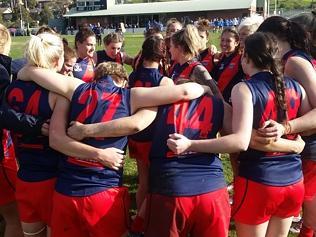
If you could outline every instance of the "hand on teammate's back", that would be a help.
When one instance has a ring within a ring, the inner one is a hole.
[[[268,139],[272,139],[273,138],[276,140],[281,137],[285,134],[285,126],[271,119],[266,121],[265,121],[262,126],[258,129],[258,133],[259,135]]]
[[[49,126],[50,120],[46,120],[42,125],[41,130],[42,135],[47,136],[49,136]]]
[[[191,145],[191,141],[186,137],[180,134],[176,133],[169,135],[169,139],[167,140],[167,144],[170,150],[177,154],[180,154],[186,151]]]
[[[116,148],[106,148],[101,151],[100,158],[100,163],[109,168],[116,170],[118,170],[123,167],[123,166],[125,162],[125,158],[124,151]]]

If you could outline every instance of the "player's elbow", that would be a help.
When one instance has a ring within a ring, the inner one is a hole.
[[[249,146],[249,142],[241,139],[237,140],[237,138],[235,144],[238,151],[245,151],[247,150]]]
[[[130,129],[130,134],[132,135],[137,133],[141,131],[142,129],[142,124],[140,123],[138,124],[134,124]]]
[[[51,131],[49,135],[49,146],[54,149],[57,150],[58,150],[58,149],[60,146],[62,142],[60,138],[60,136],[58,136],[55,132]]]
[[[140,120],[140,121],[135,122],[131,128],[131,134],[135,134],[145,129],[148,125],[144,120]]]
[[[187,87],[185,87],[182,92],[182,100],[191,100],[192,99],[191,96],[192,98],[190,91],[191,90]]]

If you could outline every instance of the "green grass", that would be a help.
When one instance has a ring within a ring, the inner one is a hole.
[[[137,187],[137,176],[136,163],[134,159],[127,158],[124,171],[124,185],[128,186],[131,194],[132,202],[132,212],[135,212],[136,207],[135,202],[135,194]],[[132,56],[137,54],[141,47],[143,40],[144,40],[142,35],[134,34],[126,34],[125,37],[125,44],[124,49],[127,53],[127,54]],[[11,52],[10,56],[15,59],[23,57],[23,51],[25,43],[28,41],[29,37],[14,37],[12,40]],[[224,168],[224,172],[227,182],[231,182],[233,178],[230,164],[228,155],[223,155],[222,158]],[[219,49],[219,34],[215,33],[210,35],[211,42]],[[68,41],[71,47],[74,45],[74,36],[64,36]],[[235,231],[230,231],[229,237],[237,236],[236,235]],[[99,45],[96,50],[103,49]],[[131,68],[130,67],[126,69],[130,72]],[[288,235],[293,237],[297,235],[295,235]]]

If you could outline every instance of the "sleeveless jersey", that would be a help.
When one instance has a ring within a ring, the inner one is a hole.
[[[213,58],[214,56],[209,48],[208,48],[204,50],[199,54],[199,60],[204,67],[206,68],[209,73],[213,70],[214,64]]]
[[[71,101],[70,121],[78,121],[87,124],[109,121],[118,118],[130,116],[130,90],[116,87],[110,77],[105,77],[97,82],[81,84],[75,91]],[[61,172],[57,180],[56,189],[58,192],[69,196],[88,196],[105,190],[109,188],[117,187],[122,185],[122,178],[123,170],[121,169],[118,171],[105,167],[99,163],[75,159],[73,156],[66,159],[62,160],[60,168]],[[83,140],[84,143],[102,149],[113,147],[123,150],[125,150],[127,143],[127,137],[117,137],[113,138],[88,138]]]
[[[94,63],[92,59],[88,57],[84,58],[85,59],[78,58],[77,61],[74,66],[73,71],[73,76],[82,80],[85,82],[89,82],[93,81],[94,77]]]
[[[106,54],[105,50],[100,50],[96,52],[97,54],[97,65],[101,64],[99,63],[108,62],[115,62],[119,64],[123,65],[123,57],[121,52],[120,52],[117,54],[115,59],[114,59],[110,57]]]
[[[20,167],[18,173],[19,178],[28,182],[37,181],[41,181],[56,177],[59,160],[63,155],[49,147],[48,136],[32,136],[28,134],[22,135],[16,134],[16,141],[15,145],[16,153]],[[50,119],[52,112],[49,103],[49,91],[32,82],[27,82],[16,80],[11,83],[8,88],[6,93],[8,104],[14,109],[19,112],[41,117],[45,119]]]
[[[132,72],[130,76],[129,77],[129,87],[154,87],[159,86],[161,81],[163,77],[160,73],[158,69],[141,67],[141,68],[136,71]],[[142,141],[144,142],[151,141],[154,127],[154,123],[152,123],[152,124],[142,131],[141,131],[134,135],[131,135],[129,138],[135,141]]]
[[[218,87],[224,98],[226,102],[231,104],[231,93],[232,89],[235,85],[243,80],[244,76],[241,65],[241,55],[235,52],[228,56],[222,55],[218,63],[213,69],[211,73],[211,75],[216,82]]]
[[[291,50],[287,52],[287,53],[283,55],[282,60],[284,64],[285,64],[287,60],[291,57],[298,56],[296,57],[300,57],[306,60],[311,63],[314,68],[315,68],[315,62],[312,57],[303,51],[301,50],[291,49]]]
[[[301,154],[302,158],[307,159],[315,160],[316,162],[316,134],[314,134],[310,136],[306,136],[302,137],[305,142],[305,146],[303,151]],[[288,59],[295,56],[300,57],[306,60],[311,63],[314,68],[315,68],[314,60],[313,59],[310,55],[306,54],[305,52],[300,50],[296,50],[292,49],[285,54],[282,59],[284,64],[285,64]]]
[[[192,75],[194,69],[197,65],[201,65],[201,63],[195,60],[191,61],[189,61],[181,65],[180,64],[176,64],[172,66],[170,77],[173,79],[175,85],[176,83],[177,85],[178,80],[183,79],[187,79],[189,80],[191,75]]]
[[[156,125],[150,157],[150,186],[149,184],[150,192],[170,196],[185,196],[196,195],[210,192],[225,187],[222,164],[217,154],[199,153],[190,152],[180,155],[176,155],[167,147],[166,142],[170,134],[177,132],[184,135],[190,139],[201,139],[216,138],[216,135],[222,126],[223,116],[223,102],[217,98],[206,95],[197,99],[190,101],[177,103],[160,107],[156,119]]]
[[[273,186],[284,186],[296,183],[302,178],[301,163],[300,155],[296,154],[263,152],[249,148],[246,152],[241,152],[239,158],[240,162],[239,169],[239,175],[251,180]],[[278,112],[274,90],[275,87],[273,75],[268,72],[259,72],[251,77],[251,79],[245,82],[252,94],[254,111],[253,126],[254,129],[258,129],[262,124],[264,122],[270,119],[281,122],[278,116]],[[301,91],[298,83],[291,78],[285,77],[285,81],[286,89],[285,93],[286,97],[288,113],[288,119],[290,120],[297,117],[299,108],[301,103]],[[294,139],[296,135],[287,135],[286,139]]]

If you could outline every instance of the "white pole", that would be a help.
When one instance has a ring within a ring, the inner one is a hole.
[[[24,27],[23,26],[22,14],[22,11],[21,2],[19,2],[20,18],[20,25],[21,31]]]
[[[265,13],[267,13],[266,17],[269,17],[270,15],[270,1],[268,0],[266,2],[266,8],[267,12]]]

